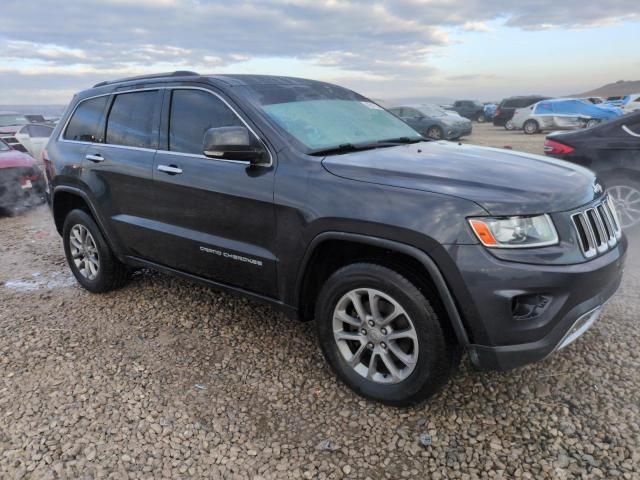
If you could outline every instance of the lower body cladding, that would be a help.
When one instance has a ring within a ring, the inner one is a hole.
[[[551,353],[564,347],[578,338],[597,320],[604,305],[618,289],[622,278],[627,242],[624,238],[615,248],[597,258],[579,264],[558,266],[525,264],[498,260],[480,245],[448,246],[449,253],[457,265],[468,292],[468,298],[457,297],[459,308],[464,314],[465,326],[471,338],[468,350],[472,363],[480,369],[493,370],[506,370],[541,360]]]

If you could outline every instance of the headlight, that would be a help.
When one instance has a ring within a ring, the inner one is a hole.
[[[487,247],[494,248],[527,248],[547,246],[557,244],[559,240],[554,224],[548,214],[530,217],[478,217],[469,219],[470,226],[482,244]]]

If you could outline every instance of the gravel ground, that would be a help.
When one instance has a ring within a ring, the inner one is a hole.
[[[62,246],[45,206],[13,218],[0,218],[0,478],[362,478],[379,479],[420,478],[554,478],[640,478],[640,309],[640,242],[636,239],[623,284],[598,323],[577,342],[536,365],[505,373],[474,372],[466,358],[451,383],[427,404],[412,409],[395,409],[364,401],[337,382],[327,368],[316,345],[311,325],[286,319],[272,309],[156,273],[141,271],[125,289],[105,295],[92,295],[77,286],[65,264]],[[540,153],[543,136],[531,137],[478,125],[472,141],[497,146],[511,145]]]

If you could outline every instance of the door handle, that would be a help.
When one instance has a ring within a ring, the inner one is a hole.
[[[175,165],[158,165],[157,170],[168,174],[173,175],[181,174],[183,173],[182,169],[178,167]]]
[[[104,161],[104,158],[99,154],[87,154],[85,158],[95,163],[99,163]]]

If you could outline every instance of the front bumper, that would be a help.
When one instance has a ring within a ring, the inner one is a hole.
[[[471,360],[477,368],[489,370],[506,370],[541,360],[554,351],[564,347],[582,335],[597,319],[603,306],[615,293],[621,282],[628,241],[623,237],[617,246],[602,256],[580,264],[556,266],[524,264],[499,260],[480,246],[469,245],[452,248],[450,252],[459,268],[467,290],[458,300],[465,314],[466,326],[472,340],[468,350]],[[518,301],[529,298],[542,299],[539,305],[534,304],[531,314],[522,316],[518,310]]]

